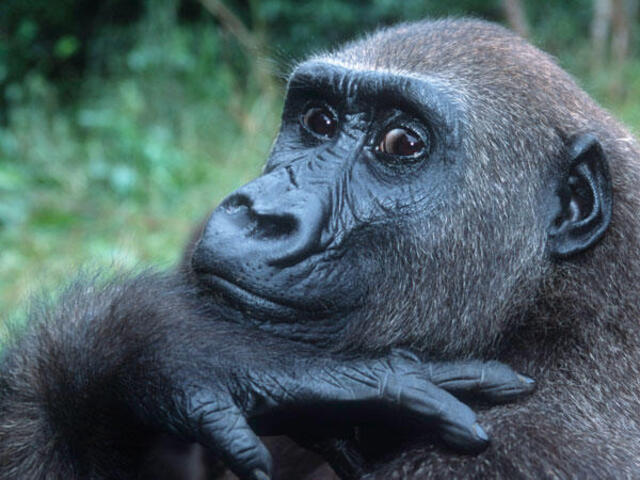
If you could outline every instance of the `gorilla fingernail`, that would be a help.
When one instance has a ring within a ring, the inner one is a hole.
[[[535,380],[527,376],[521,374],[517,374],[517,377],[520,381],[521,382],[529,386],[532,386],[536,384]]]
[[[267,473],[262,470],[258,469],[256,469],[252,472],[252,476],[251,480],[270,480],[271,478]]]
[[[477,423],[475,423],[472,427],[477,437],[485,442],[489,442],[489,437],[488,435],[482,427]]]

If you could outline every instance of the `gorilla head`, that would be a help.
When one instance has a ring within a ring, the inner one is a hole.
[[[561,269],[558,265],[595,245],[607,228],[611,219],[612,197],[607,161],[601,145],[602,114],[595,114],[596,106],[549,57],[500,27],[482,22],[438,21],[396,26],[355,42],[334,53],[318,55],[296,67],[289,80],[281,128],[262,176],[230,195],[211,216],[193,256],[193,267],[203,285],[222,293],[234,309],[252,314],[266,329],[342,348],[372,349],[398,344],[443,357],[486,353],[499,337],[534,308],[545,283]]]

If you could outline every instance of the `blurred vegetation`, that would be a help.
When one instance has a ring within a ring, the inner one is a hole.
[[[282,78],[294,61],[310,51],[328,47],[378,26],[427,16],[470,15],[505,22],[501,0],[389,0],[359,1],[230,0],[226,1],[164,0],[3,0],[0,4],[0,317],[11,314],[35,287],[55,287],[82,265],[169,265],[175,262],[191,227],[229,191],[257,175],[275,134],[281,105]],[[588,33],[593,15],[592,0],[555,0],[540,2],[523,2],[533,42],[554,54],[563,66],[575,74],[588,91],[637,130],[640,125],[640,62],[634,42],[628,60],[613,67],[608,60],[594,69]],[[247,51],[248,42],[256,48]]]

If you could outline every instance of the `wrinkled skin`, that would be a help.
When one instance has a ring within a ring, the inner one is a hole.
[[[514,295],[538,281],[544,268],[536,258],[545,242],[555,257],[570,257],[596,243],[603,236],[611,216],[611,190],[609,174],[597,140],[588,134],[569,139],[563,154],[578,164],[595,150],[594,165],[585,165],[584,173],[559,174],[559,179],[532,195],[529,191],[541,180],[520,178],[506,198],[479,199],[469,182],[479,165],[463,148],[465,115],[453,90],[426,76],[422,78],[367,70],[362,71],[315,60],[297,66],[289,81],[280,132],[261,176],[228,196],[212,214],[193,252],[192,266],[199,289],[222,293],[234,312],[247,312],[263,329],[291,338],[333,348],[337,345],[353,346],[359,340],[344,335],[364,329],[368,334],[358,348],[383,347],[398,343],[420,348],[435,357],[468,355],[472,351],[482,352],[500,331],[496,323],[503,320],[485,305],[492,305],[491,290],[469,289],[465,282],[480,282],[502,277],[513,283]],[[409,297],[417,319],[398,331],[404,342],[371,332],[371,327],[393,327],[398,308],[387,299]],[[601,215],[578,236],[567,220],[580,221],[592,210],[590,187],[582,196],[571,197],[569,181],[593,186]],[[406,155],[393,151],[394,143],[380,148],[398,128],[420,143]],[[331,134],[321,134],[305,123],[305,116],[320,108],[331,124]],[[502,206],[498,202],[506,202],[513,225],[501,225],[501,218],[493,218]],[[525,258],[520,262],[501,262],[515,248]],[[523,240],[520,230],[532,223],[540,228]],[[485,237],[471,234],[479,216]],[[478,271],[482,261],[490,263],[494,269]],[[373,312],[387,312],[378,320],[372,320]],[[500,237],[514,235],[502,246]],[[425,295],[418,286],[439,295]],[[488,249],[477,242],[489,242]]]

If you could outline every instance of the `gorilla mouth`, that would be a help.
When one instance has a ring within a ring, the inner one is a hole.
[[[304,307],[293,302],[287,302],[280,299],[277,300],[257,293],[225,278],[216,274],[209,273],[205,275],[201,275],[207,283],[208,288],[220,293],[230,306],[236,310],[242,311],[260,317],[267,317],[271,320],[291,320],[299,316],[301,312],[309,311],[308,305]]]

